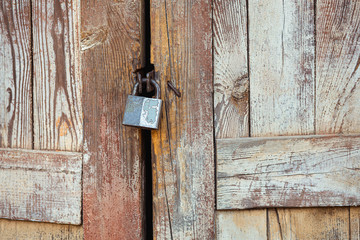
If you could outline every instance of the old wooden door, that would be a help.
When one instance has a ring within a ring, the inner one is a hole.
[[[0,219],[0,239],[151,239],[315,239],[360,239],[360,220],[359,197],[360,92],[359,87],[360,27],[360,6],[356,0],[277,1],[213,0],[123,0],[70,1],[64,0],[3,0],[0,4],[1,35],[0,46],[0,209]],[[160,130],[151,132],[151,138],[139,130],[122,126],[121,121],[127,95],[133,86],[132,71],[150,65],[154,66],[164,102]],[[170,89],[169,84],[179,89],[181,96]],[[152,214],[148,214],[150,205],[145,200],[152,201]],[[146,161],[151,161],[151,179]],[[149,178],[152,184],[149,199]],[[150,20],[151,34],[147,30]]]

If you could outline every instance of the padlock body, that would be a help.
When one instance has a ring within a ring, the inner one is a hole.
[[[161,115],[162,99],[150,98],[132,95],[128,95],[124,115],[123,121],[123,125],[130,126],[147,129],[158,129]]]

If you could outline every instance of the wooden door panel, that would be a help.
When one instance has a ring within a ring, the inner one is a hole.
[[[10,148],[59,150],[66,149],[72,151],[80,151],[82,131],[81,109],[73,101],[75,92],[81,90],[76,68],[79,54],[75,47],[78,42],[78,5],[76,1],[25,1],[1,1],[1,46],[0,69],[1,73],[0,84],[0,147]],[[22,218],[34,220],[58,221],[66,209],[57,209],[65,198],[69,196],[67,190],[73,189],[76,213],[68,219],[64,218],[58,222],[64,222],[80,223],[81,194],[79,190],[81,178],[81,165],[77,165],[76,170],[62,173],[58,165],[45,165],[30,158],[27,163],[19,167],[13,162],[2,169],[3,177],[7,174],[16,172],[20,174],[12,181],[6,180],[8,194],[2,203],[6,202],[14,208],[3,217]],[[57,239],[74,238],[82,239],[82,226],[2,220],[0,222],[0,236],[9,239],[28,239],[51,238]],[[27,200],[23,194],[18,199],[13,187],[21,185],[24,191],[29,190]],[[27,185],[29,178],[36,188],[43,188],[43,192],[37,190],[35,194],[30,193],[31,184]],[[55,185],[60,192],[56,193],[49,191],[45,194],[45,189]],[[29,156],[39,159],[35,151],[31,151]],[[75,107],[77,111],[68,111],[70,105]],[[27,204],[28,213],[23,209],[24,205],[20,202]],[[34,130],[44,129],[38,134],[34,134]],[[34,67],[32,63],[33,59],[32,44],[34,48]],[[55,160],[51,157],[47,159],[50,164]],[[60,42],[54,42],[52,37],[57,37]],[[62,102],[65,108],[53,102]],[[65,180],[74,180],[74,186]],[[56,24],[51,23],[51,19],[56,19]],[[50,83],[45,88],[44,83]],[[26,174],[20,173],[26,169]],[[36,110],[37,116],[33,115]],[[76,155],[80,153],[71,153]]]
[[[59,223],[66,224],[81,224],[82,196],[82,153],[42,151],[11,149],[0,149],[0,217],[9,219]]]
[[[248,63],[250,88],[250,111],[246,110],[246,98],[236,98],[236,74],[226,74],[223,73],[233,73],[232,65],[226,62],[226,59],[216,55],[222,51],[228,55],[227,60],[237,56],[238,64],[241,70],[245,61],[238,57],[240,51],[235,50],[237,46],[244,46],[242,38],[230,38],[226,36],[243,29],[246,21],[239,11],[231,11],[229,9],[221,10],[220,3],[214,2],[214,79],[215,130],[218,148],[225,138],[258,137],[275,137],[280,135],[308,135],[308,134],[359,134],[357,125],[359,111],[356,110],[358,99],[358,59],[359,59],[357,33],[358,26],[358,5],[351,1],[301,1],[296,3],[276,1],[248,1]],[[217,235],[219,239],[230,239],[223,237],[236,233],[240,238],[251,239],[254,235],[260,236],[265,232],[260,233],[255,231],[265,231],[268,239],[287,239],[291,237],[300,239],[328,239],[329,238],[347,239],[350,236],[359,238],[357,229],[359,219],[357,212],[358,208],[338,207],[338,208],[285,208],[283,212],[278,209],[217,211],[218,216],[226,214],[229,220],[245,214],[249,220],[257,211],[264,211],[266,214],[259,214],[256,222],[262,222],[261,218],[265,218],[267,229],[254,228],[255,234],[247,234],[252,225],[245,221],[237,221],[238,224],[231,229],[217,223]],[[358,188],[357,181],[339,181],[344,175],[337,179],[335,187],[349,184],[352,189]],[[231,22],[242,22],[236,31],[229,27],[227,32],[217,30],[222,27],[230,26]],[[228,1],[225,3],[230,6],[240,6],[242,0]],[[250,117],[249,135],[242,123]],[[351,205],[352,199],[339,199],[345,206]],[[231,199],[230,194],[228,200],[241,202],[235,197]],[[244,144],[252,139],[240,139]],[[358,179],[357,168],[352,171]],[[356,166],[357,160],[351,161],[353,167]],[[233,136],[231,135],[231,126],[238,126],[233,129]],[[337,189],[347,194],[343,187]],[[291,173],[295,168],[287,168]],[[341,169],[343,162],[337,164]],[[231,106],[243,106],[237,109]],[[226,10],[233,14],[225,14]],[[227,44],[233,48],[226,48]],[[241,131],[245,133],[242,135],[238,132]],[[355,198],[360,197],[355,193]]]

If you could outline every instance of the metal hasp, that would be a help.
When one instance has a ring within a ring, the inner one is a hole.
[[[132,95],[128,95],[124,115],[123,121],[123,125],[152,130],[158,130],[161,114],[162,105],[162,101],[160,98],[160,87],[155,80],[147,78],[141,80],[142,84],[143,83],[151,84],[155,89],[156,94],[156,98],[150,98],[139,96],[137,96],[139,89],[140,85],[139,81],[135,83]]]

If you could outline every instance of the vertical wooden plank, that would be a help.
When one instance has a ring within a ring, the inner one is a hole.
[[[197,1],[181,1],[151,0],[151,23],[152,35],[151,44],[152,61],[155,66],[157,78],[161,85],[163,103],[163,113],[161,121],[160,130],[152,132],[153,160],[153,181],[154,239],[214,239],[214,199],[214,152],[213,141],[212,52],[211,2],[203,0]],[[181,97],[177,97],[167,86],[167,81],[171,81],[181,92]]]
[[[79,3],[75,0],[68,1],[64,0],[32,0],[33,52],[33,87],[34,121],[33,125],[34,131],[34,149],[80,151],[82,146],[82,137],[83,133],[82,124],[81,93],[81,79],[79,73]],[[73,237],[72,232],[76,232],[78,237],[82,239],[82,226],[61,225],[48,226],[40,224],[41,225],[34,225],[31,231],[33,239],[41,231],[44,236],[55,238],[61,236]]]
[[[60,0],[33,0],[32,4],[33,30],[34,86],[34,148],[37,149],[78,151],[81,149],[82,139],[81,81],[78,68],[79,66],[77,57],[79,49],[76,26],[76,0],[72,1]]]
[[[271,0],[267,1],[249,1],[248,12],[249,16],[249,58],[250,80],[250,130],[251,136],[268,136],[313,134],[314,130],[314,68],[315,54],[314,31],[314,2],[302,0],[297,2],[291,1]],[[268,233],[274,232],[273,218],[267,218]],[[297,216],[301,217],[303,212],[299,211]]]
[[[349,222],[348,211],[339,211],[340,208],[304,208],[286,209],[278,208],[278,209],[269,209],[269,239],[312,239],[316,240],[327,239],[349,239]]]
[[[327,0],[317,0],[316,29],[317,33],[316,40],[316,47],[317,51],[316,60],[316,130],[318,134],[360,133],[360,113],[359,109],[360,101],[360,87],[359,83],[360,73],[360,33],[359,29],[360,25],[360,6],[356,1],[340,0],[333,1]],[[360,239],[359,234],[359,216],[353,213],[359,212],[359,208],[351,207],[349,211],[350,213],[350,234],[351,239]],[[342,208],[341,211],[348,212],[348,208]]]
[[[213,51],[214,57],[214,113],[215,135],[216,139],[244,137],[249,137],[249,86],[248,71],[247,16],[247,5],[245,0],[234,0],[228,1],[214,0],[213,7],[213,43],[214,47]],[[216,233],[217,239],[234,239],[238,238],[245,239],[265,239],[267,234],[266,215],[266,209],[260,210],[230,211],[217,211],[216,216]]]
[[[360,238],[360,208],[358,207],[351,207],[350,210],[350,235],[350,239],[355,240],[359,240]]]
[[[215,136],[217,139],[224,138],[232,138],[249,136],[248,112],[249,92],[248,66],[247,51],[247,11],[246,0],[234,0],[228,1],[214,0],[213,17],[214,64],[214,110]]]
[[[266,210],[254,210],[232,211],[217,211],[216,216],[216,232],[217,240],[243,239],[267,239],[267,225]]]
[[[314,17],[314,1],[295,1],[269,0],[265,1],[249,1],[249,42],[250,88],[251,136],[264,136],[310,134],[314,133]]]
[[[84,235],[85,239],[141,239],[145,238],[143,231],[143,166],[141,151],[140,131],[136,129],[122,126],[122,118],[127,96],[131,91],[133,86],[132,72],[141,67],[142,57],[140,53],[141,13],[141,0],[114,1],[110,0],[98,0],[96,1],[81,1],[81,38],[84,123],[84,143],[83,202],[83,213]]]
[[[0,95],[0,147],[27,148],[32,148],[32,99],[31,52],[31,19],[30,2],[25,0],[17,1],[4,0],[0,2]]]

